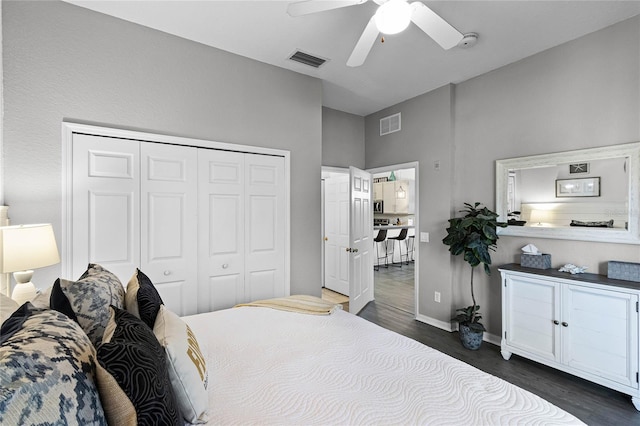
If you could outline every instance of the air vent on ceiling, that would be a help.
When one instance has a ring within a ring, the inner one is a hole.
[[[311,66],[315,68],[319,68],[321,66],[327,61],[326,59],[317,57],[306,53],[298,50],[292,54],[288,59],[299,62],[306,65]]]
[[[380,136],[386,135],[391,133],[396,132],[401,130],[401,113],[397,113],[380,119]]]

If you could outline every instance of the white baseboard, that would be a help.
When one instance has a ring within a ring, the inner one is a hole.
[[[457,331],[457,325],[452,327],[452,323],[439,320],[420,314],[416,316],[416,320],[446,331],[450,332]],[[501,338],[499,336],[486,332],[483,335],[483,341],[485,341],[495,345],[500,346],[501,342]]]
[[[500,346],[501,342],[501,338],[499,336],[485,332],[483,335],[483,341],[485,341],[495,345]]]
[[[416,316],[416,320],[446,331],[451,332],[455,330],[451,325],[451,322],[447,322],[435,319],[424,315],[419,314]]]

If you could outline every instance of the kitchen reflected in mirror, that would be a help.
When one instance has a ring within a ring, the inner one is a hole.
[[[640,142],[626,144],[500,160],[496,160],[496,211],[500,216],[500,220],[508,221],[509,227],[497,230],[502,235],[640,244]]]

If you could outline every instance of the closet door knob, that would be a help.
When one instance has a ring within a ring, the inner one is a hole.
[[[223,270],[224,269],[227,269],[229,265],[225,263],[225,264],[222,265]]]
[[[568,327],[568,323],[566,322],[562,322],[562,324],[564,327]]]
[[[171,271],[167,270],[166,270],[162,273],[166,276],[167,276],[171,274]]]
[[[560,324],[559,323],[559,321],[557,320],[553,320],[553,323],[556,325]]]

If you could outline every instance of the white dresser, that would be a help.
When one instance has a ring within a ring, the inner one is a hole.
[[[640,411],[639,366],[639,317],[640,283],[609,279],[605,276],[589,273],[572,275],[552,269],[542,270],[522,267],[516,263],[499,267],[502,278],[502,329],[501,352],[504,359],[508,361],[513,353],[611,388],[632,396],[633,405]]]

